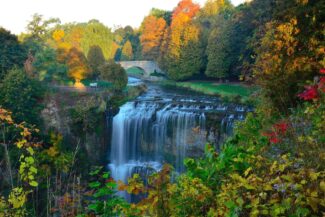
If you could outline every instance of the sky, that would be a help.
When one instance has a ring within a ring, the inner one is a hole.
[[[143,19],[149,12],[152,8],[156,8],[168,10],[172,10],[180,0],[1,0],[0,13],[0,26],[11,31],[13,33],[18,34],[25,31],[27,24],[31,19],[33,14],[37,13],[43,15],[45,19],[51,18],[52,17],[60,19],[62,23],[73,22],[86,22],[92,19],[96,19],[103,23],[107,26],[112,28],[122,26],[130,25],[133,27],[139,27]],[[231,0],[234,5],[238,5],[245,0]],[[193,0],[193,1],[203,5],[206,0]]]

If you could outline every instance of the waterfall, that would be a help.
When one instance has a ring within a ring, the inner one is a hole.
[[[220,131],[218,136],[220,140],[232,131],[234,120],[242,120],[246,108],[242,106],[235,106],[224,104],[217,97],[195,96],[171,92],[151,87],[146,94],[139,97],[135,100],[127,103],[120,107],[119,113],[113,118],[111,148],[109,159],[111,163],[109,165],[112,175],[115,180],[121,180],[125,182],[133,173],[140,173],[141,177],[145,178],[155,171],[159,171],[163,163],[168,163],[172,164],[177,172],[182,172],[185,170],[183,162],[186,157],[203,150],[205,145],[208,141],[207,122],[207,115],[214,113],[220,114]]]

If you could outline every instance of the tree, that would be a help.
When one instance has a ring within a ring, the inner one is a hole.
[[[141,48],[139,36],[139,32],[138,30],[134,30],[131,26],[127,26],[123,28],[122,27],[118,28],[114,31],[114,43],[116,47],[115,52],[116,50],[114,58],[116,61],[120,61],[121,60],[121,56],[123,45],[128,41],[130,41],[131,45],[132,45],[133,59],[141,59]]]
[[[162,18],[158,18],[154,16],[150,15],[149,16],[145,18],[141,26],[142,32],[140,39],[142,50],[142,55],[145,59],[154,60],[158,59],[159,55],[160,46],[161,46],[166,26],[166,21]]]
[[[132,60],[133,58],[133,52],[131,42],[128,40],[123,46],[121,56],[121,60]]]
[[[36,40],[40,40],[50,31],[48,31],[51,26],[60,24],[60,20],[57,18],[51,18],[47,20],[44,20],[42,15],[36,13],[36,14],[33,15],[32,19],[28,24],[26,30],[27,28],[27,33],[30,34],[31,37]]]
[[[0,103],[3,107],[12,111],[15,121],[19,123],[24,121],[30,124],[40,124],[40,112],[42,108],[40,101],[41,101],[43,94],[43,90],[39,82],[28,77],[22,69],[14,68],[8,72],[0,85]]]
[[[33,62],[33,66],[35,70],[38,75],[38,79],[42,81],[54,81],[52,80],[58,81],[64,78],[67,78],[67,72],[68,70],[67,65],[58,62],[57,57],[57,52],[53,48],[46,46],[40,51],[36,53],[35,57],[35,61]]]
[[[183,48],[179,61],[175,63],[177,63],[176,67],[171,67],[169,73],[168,73],[171,79],[176,80],[184,80],[190,78],[194,75],[199,73],[202,67],[202,50],[200,45],[199,42],[195,41],[191,41]]]
[[[171,23],[172,12],[171,11],[167,11],[155,8],[152,8],[149,14],[149,15],[154,16],[157,18],[162,18],[166,21],[167,25],[170,25]]]
[[[10,70],[15,65],[22,67],[24,62],[27,57],[27,53],[23,46],[19,43],[17,37],[8,31],[3,28],[0,28],[0,80],[5,76],[9,69]]]
[[[230,41],[230,22],[224,19],[223,20],[219,26],[211,32],[209,39],[207,50],[208,63],[207,64],[206,72],[205,72],[208,77],[217,78],[225,78],[230,76],[230,69],[232,61]],[[222,19],[222,15],[218,16]]]
[[[107,81],[112,82],[114,90],[119,91],[126,87],[128,80],[127,74],[123,67],[119,64],[115,63],[113,60],[109,60],[106,64],[102,66],[100,70],[102,79]]]
[[[202,61],[203,51],[200,42],[198,41],[199,29],[195,26],[189,26],[186,30],[185,34],[189,36],[192,35],[197,37],[192,39],[187,42],[187,43],[183,45],[178,59],[169,59],[168,62],[170,63],[168,71],[168,75],[171,79],[176,80],[182,80],[187,79],[191,77],[196,74],[200,74],[199,73],[202,67]]]
[[[230,1],[228,0],[207,0],[205,4],[201,10],[200,9],[199,16],[200,18],[213,19],[213,17],[225,10],[233,7]]]
[[[113,34],[109,28],[108,28],[103,24],[97,21],[92,20],[94,21],[90,21],[86,24],[79,24],[80,28],[82,28],[83,32],[80,41],[81,52],[82,51],[86,56],[92,46],[99,46],[102,50],[105,59],[110,59],[114,58],[117,49],[114,45],[114,38]]]
[[[74,79],[77,83],[86,78],[89,76],[89,69],[87,64],[87,60],[83,53],[76,48],[75,49],[74,47],[70,49],[69,52],[67,56],[67,64],[69,69],[68,73],[70,77]]]
[[[195,4],[191,1],[193,0],[183,0],[179,2],[177,6],[174,10],[172,16],[172,18],[173,20],[181,14],[183,14],[190,19],[194,18],[196,16],[200,9],[200,6],[197,4]]]
[[[99,68],[105,63],[105,59],[102,51],[100,47],[98,46],[92,46],[89,51],[87,57],[87,61],[88,59],[89,66],[91,70],[91,74],[90,77],[95,78],[97,78],[99,75]]]
[[[200,30],[199,26],[194,23],[193,19],[197,14],[199,10],[199,5],[195,4],[190,0],[182,0],[174,10],[172,17],[172,21],[169,32],[169,36],[164,35],[164,39],[168,39],[168,46],[166,54],[164,54],[167,61],[166,66],[167,72],[169,77],[176,80],[180,80],[189,78],[196,73],[200,73],[199,72],[202,66],[202,58],[201,45],[199,41]],[[192,55],[189,48],[193,49],[197,53]],[[190,62],[185,58],[190,57]],[[166,42],[163,42],[165,47]]]

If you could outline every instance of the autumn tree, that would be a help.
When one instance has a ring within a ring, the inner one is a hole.
[[[168,47],[166,56],[167,64],[167,72],[169,77],[176,80],[180,80],[185,79],[190,77],[194,74],[199,73],[202,66],[202,57],[200,54],[201,45],[199,41],[200,30],[198,26],[193,22],[193,18],[195,17],[199,10],[199,5],[195,4],[190,0],[182,0],[178,5],[173,12],[172,18],[172,22],[170,28],[168,40]],[[189,56],[189,47],[199,53]],[[185,58],[191,56],[191,62]],[[189,72],[188,69],[192,69]]]
[[[69,77],[73,78],[77,83],[86,78],[89,76],[89,70],[87,64],[87,60],[83,53],[76,48],[75,49],[74,47],[70,49],[68,53],[67,58],[68,71]]]
[[[199,17],[202,19],[203,18],[210,19],[210,21],[206,20],[206,21],[210,22],[214,22],[212,21],[215,17],[215,16],[227,9],[232,8],[232,5],[230,1],[228,0],[207,0],[202,8],[199,13]]]
[[[132,60],[133,58],[133,52],[131,42],[128,40],[123,46],[121,53],[121,60]]]
[[[157,58],[158,60],[160,47],[162,43],[164,33],[166,26],[166,21],[162,18],[158,18],[154,16],[150,15],[149,16],[145,18],[141,26],[142,32],[140,39],[142,50],[142,54],[143,58],[151,60],[156,60]]]
[[[99,46],[92,46],[89,51],[88,54],[87,58],[91,72],[91,73],[90,77],[95,78],[97,78],[99,75],[99,68],[105,63],[105,59],[101,49]]]

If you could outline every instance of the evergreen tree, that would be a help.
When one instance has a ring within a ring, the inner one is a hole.
[[[231,35],[231,28],[229,20],[224,19],[222,15],[219,15],[221,21],[219,21],[219,26],[214,29],[211,33],[209,38],[207,50],[207,55],[208,61],[205,74],[209,77],[216,78],[225,78],[230,76],[230,70],[232,62],[230,37]]]
[[[199,74],[202,67],[202,55],[203,55],[202,51],[203,51],[201,46],[200,45],[199,41],[192,40],[194,41],[188,41],[187,45],[182,48],[179,59],[175,60],[176,59],[170,59],[169,61],[170,65],[169,66],[168,75],[171,79],[176,80],[184,80],[190,78],[194,75]]]

